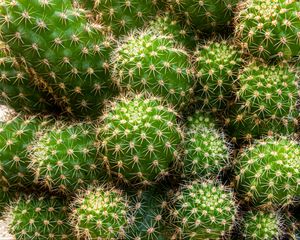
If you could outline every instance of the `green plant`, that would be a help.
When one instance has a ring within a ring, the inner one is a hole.
[[[116,91],[109,77],[109,55],[114,43],[113,39],[109,36],[103,34],[100,26],[89,22],[87,17],[82,9],[74,8],[70,0],[60,0],[42,1],[38,0],[26,1],[19,0],[15,1],[6,0],[1,2],[0,9],[1,39],[8,44],[13,55],[19,58],[25,58],[27,66],[33,68],[42,80],[46,82],[53,91],[55,98],[65,111],[77,118],[96,118],[106,99],[114,95]]]
[[[168,102],[174,105],[177,109],[181,109],[191,101],[191,97],[195,83],[193,77],[193,71],[189,55],[184,49],[177,47],[171,37],[166,35],[161,35],[155,31],[148,30],[143,32],[135,32],[127,37],[124,41],[121,41],[118,47],[113,53],[111,58],[112,64],[112,78],[122,91],[132,91],[138,93],[147,91],[156,96],[161,96]]]
[[[75,199],[72,208],[72,214],[71,219],[72,225],[76,233],[78,239],[84,238],[85,239],[123,239],[125,235],[125,228],[127,224],[128,204],[127,196],[120,190],[102,186],[84,191]]]
[[[236,171],[235,186],[239,196],[244,202],[259,206],[264,205],[276,207],[285,206],[291,204],[296,201],[296,196],[299,196],[300,192],[299,181],[300,174],[299,170],[300,166],[299,154],[300,150],[298,143],[285,137],[280,137],[277,139],[273,137],[269,137],[258,141],[240,153],[236,162]]]
[[[98,137],[101,142],[100,152],[102,153],[102,159],[109,164],[110,170],[112,174],[118,181],[140,185],[142,184],[146,185],[152,183],[162,177],[168,175],[170,166],[172,162],[176,161],[179,155],[177,148],[184,138],[182,132],[176,121],[177,114],[172,108],[165,106],[160,99],[153,97],[146,97],[141,95],[137,95],[131,98],[122,97],[116,101],[111,103],[102,117],[102,122],[99,128],[99,133]]]
[[[298,58],[300,53],[299,37],[300,19],[299,14],[300,2],[297,0],[291,0],[287,1],[283,0],[267,0],[263,1],[255,0],[248,0],[240,3],[237,13],[235,31],[236,38],[240,41],[240,46],[255,56],[264,58],[266,60],[270,60],[274,58],[281,59],[290,59],[294,57]]]

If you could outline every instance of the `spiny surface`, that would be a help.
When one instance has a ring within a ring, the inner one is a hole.
[[[233,141],[242,140],[251,141],[252,139],[267,135],[274,135],[275,133],[286,134],[292,134],[296,129],[298,125],[299,111],[297,107],[299,95],[298,82],[298,77],[294,68],[284,63],[273,65],[268,65],[259,61],[253,61],[244,68],[237,81],[236,103],[229,107],[225,123],[229,135]]]
[[[234,200],[233,193],[224,187],[224,186],[212,181],[206,181],[202,182],[194,181],[184,185],[174,198],[174,209],[171,213],[174,218],[174,225],[181,230],[182,237],[189,237],[189,239],[220,239],[228,234],[232,228],[235,220],[235,216],[237,211],[237,207]]]
[[[209,31],[217,30],[227,25],[229,25],[233,17],[233,11],[239,0],[177,0],[168,0],[169,4],[169,7],[175,10],[175,12],[185,19],[185,22],[192,25],[196,28],[202,31],[206,31],[211,32]]]
[[[161,96],[169,103],[174,105],[178,109],[180,109],[190,102],[193,91],[194,83],[192,67],[188,53],[183,49],[176,47],[174,41],[169,37],[149,30],[144,32],[136,32],[129,36],[125,41],[120,43],[119,47],[112,53],[112,77],[115,83],[124,91],[142,92],[147,91],[152,93],[156,96]]]
[[[9,106],[18,112],[33,113],[39,113],[43,112],[48,113],[52,111],[51,109],[55,108],[55,106],[51,105],[49,101],[51,99],[50,95],[43,92],[38,87],[37,79],[33,76],[28,73],[25,69],[18,64],[15,58],[4,56],[0,58],[0,102],[4,104]]]
[[[195,97],[198,102],[202,104],[202,108],[214,112],[224,111],[229,101],[232,97],[233,88],[233,84],[237,77],[239,69],[242,63],[241,52],[234,46],[230,40],[225,40],[221,41],[210,41],[203,45],[198,47],[194,55],[194,60],[196,75],[198,82],[198,86],[196,90]]]
[[[72,221],[72,225],[77,234],[78,239],[84,238],[85,239],[123,239],[125,234],[124,230],[127,224],[128,203],[126,195],[122,191],[102,186],[97,188],[88,190],[79,195],[75,201],[73,206]]]
[[[105,37],[100,26],[88,22],[85,12],[81,9],[73,8],[71,1],[67,0],[52,0],[42,1],[38,0],[26,1],[19,0],[15,1],[6,0],[1,2],[0,9],[1,37],[9,46],[13,54],[17,57],[24,57],[29,67],[34,68],[39,76],[40,76],[49,84],[58,100],[68,113],[73,114],[74,117],[93,117],[97,116],[105,99],[113,95],[115,92],[108,74],[109,64],[109,54],[113,44],[111,37]]]
[[[37,116],[25,117],[20,116],[16,116],[8,121],[0,123],[0,181],[2,185],[15,186],[19,186],[24,187],[32,185],[34,181],[33,173],[30,172],[28,167],[31,162],[28,152],[30,149],[30,144],[41,132],[42,128],[51,123],[51,118],[45,118]]]
[[[66,202],[58,198],[54,197],[41,197],[27,196],[19,199],[13,206],[10,214],[11,222],[9,226],[9,230],[12,235],[14,235],[17,240],[40,240],[44,239],[57,240],[75,240],[75,236],[73,236],[71,227],[68,220],[68,206]]]
[[[74,123],[69,125],[65,122],[57,122],[54,127],[46,130],[40,138],[32,143],[31,159],[33,160],[31,167],[36,174],[37,179],[52,191],[67,193],[73,193],[80,188],[98,182],[106,177],[103,164],[99,160],[97,156],[97,148],[96,131],[94,125],[88,122]]]
[[[276,138],[266,138],[257,142],[239,154],[236,165],[236,177],[235,186],[239,196],[243,201],[248,202],[256,206],[266,205],[276,207],[288,205],[296,201],[296,196],[299,196],[300,192],[300,148],[297,142],[284,137]]]
[[[300,52],[300,15],[299,11],[300,7],[300,2],[297,0],[267,0],[263,1],[259,0],[248,0],[244,2],[241,2],[239,8],[236,19],[235,33],[240,42],[242,47],[253,55],[268,60],[275,58],[284,59],[289,59],[293,57],[299,58]]]
[[[122,98],[117,101],[112,103],[102,118],[102,123],[99,129],[99,139],[102,143],[101,150],[103,161],[108,162],[111,171],[114,177],[118,180],[126,183],[141,184],[148,184],[168,174],[171,163],[177,160],[179,154],[177,150],[178,145],[182,142],[182,133],[176,122],[176,118],[177,114],[170,108],[164,106],[160,100],[154,97],[146,97],[139,95],[132,98]]]
[[[262,240],[279,239],[279,238],[282,233],[280,215],[274,212],[269,212],[257,211],[253,210],[255,211],[250,211],[246,213],[243,217],[243,236],[244,236],[246,240]]]
[[[190,116],[188,124],[192,127],[187,126],[185,130],[186,134],[184,145],[185,150],[184,165],[184,173],[187,178],[195,178],[204,177],[202,178],[216,177],[222,169],[228,164],[229,156],[229,151],[226,145],[226,141],[224,137],[220,131],[214,127],[210,127],[209,123],[205,121],[206,116],[200,112]],[[202,120],[202,122],[198,123]]]

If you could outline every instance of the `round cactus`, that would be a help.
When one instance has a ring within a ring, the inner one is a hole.
[[[280,215],[277,213],[273,212],[253,211],[248,211],[243,217],[243,236],[244,236],[246,240],[262,240],[279,239],[282,233]]]
[[[148,184],[168,174],[171,163],[177,160],[179,154],[177,148],[183,139],[182,132],[176,122],[177,114],[170,108],[163,105],[159,98],[151,97],[146,97],[139,94],[132,98],[122,98],[117,101],[112,103],[102,118],[102,123],[99,129],[99,139],[101,142],[101,146],[100,150],[103,160],[109,164],[112,175],[122,182],[136,184]]]
[[[296,201],[296,196],[299,196],[300,192],[300,154],[299,156],[300,148],[296,142],[285,137],[281,137],[277,139],[270,137],[259,141],[245,150],[238,156],[236,166],[236,175],[235,186],[239,196],[243,201],[248,202],[256,206],[266,205],[276,207],[288,205]]]
[[[195,0],[168,0],[169,4],[169,7],[175,10],[175,12],[182,16],[185,20],[185,22],[192,25],[196,28],[202,31],[208,31],[217,30],[227,25],[229,25],[233,17],[233,11],[237,4],[239,0],[207,0],[203,1]]]
[[[243,48],[255,56],[264,58],[266,61],[274,58],[281,59],[289,59],[293,57],[300,57],[300,49],[299,40],[300,34],[299,30],[300,26],[300,16],[299,12],[300,4],[299,0],[272,0],[258,1],[248,0],[240,3],[239,10],[236,19],[235,33]]]
[[[187,128],[212,128],[217,129],[219,124],[218,123],[216,119],[211,113],[205,112],[200,110],[196,110],[193,114],[188,116],[185,124]]]
[[[217,184],[216,182],[211,181],[199,182],[195,181],[184,185],[180,191],[178,192],[173,200],[175,205],[171,213],[174,218],[174,223],[181,233],[183,237],[189,237],[189,239],[219,239],[227,235],[231,230],[235,221],[235,216],[237,211],[237,207],[234,200],[233,193],[227,189],[222,185]]]
[[[299,97],[298,82],[298,77],[294,68],[289,66],[285,63],[274,65],[267,65],[258,61],[253,61],[246,66],[238,78],[237,85],[238,85],[236,94],[237,98],[236,103],[230,106],[225,120],[225,124],[229,135],[234,141],[241,140],[251,141],[253,138],[257,138],[266,135],[274,135],[274,133],[287,134],[292,134],[298,126],[299,112],[297,108],[297,102]]]
[[[82,187],[84,187],[90,184],[94,184],[107,176],[103,169],[104,167],[97,156],[97,144],[95,127],[90,123],[81,122],[68,125],[68,123],[62,122],[57,122],[53,128],[45,130],[42,136],[36,141],[32,143],[31,157],[32,161],[30,168],[36,173],[36,178],[52,191],[55,191],[65,193],[71,193]]]
[[[241,52],[235,48],[231,41],[224,41],[210,41],[204,45],[198,47],[198,48],[194,54],[196,75],[199,83],[195,95],[196,100],[200,102],[204,108],[213,112],[219,112],[224,110],[228,103],[232,98],[233,84],[237,77],[239,69],[242,63]]]
[[[161,96],[168,102],[172,104],[178,109],[180,109],[191,101],[191,96],[194,86],[193,71],[188,53],[184,50],[175,46],[175,43],[167,36],[158,34],[157,32],[148,30],[144,32],[135,32],[123,41],[112,54],[112,77],[115,83],[123,90],[132,91],[137,93],[147,91],[152,93],[156,96]]]
[[[31,186],[34,181],[34,174],[31,173],[28,168],[31,162],[28,152],[30,149],[30,143],[40,134],[42,129],[53,121],[48,117],[31,116],[33,117],[23,117],[19,115],[6,122],[0,122],[0,182],[3,186],[7,185],[11,187],[16,186],[22,187]]]
[[[9,215],[9,217],[11,220],[9,227],[9,232],[14,235],[16,239],[29,239],[40,240],[44,239],[57,240],[75,240],[75,236],[73,236],[71,227],[68,220],[68,206],[66,202],[56,197],[41,197],[27,196],[19,199],[11,208]]]
[[[122,191],[102,186],[100,187],[82,192],[73,203],[71,221],[77,237],[79,239],[123,239],[125,232],[125,228],[127,224],[128,204],[126,195]]]
[[[69,113],[76,118],[96,118],[103,105],[104,101],[114,95],[116,91],[110,79],[108,71],[109,67],[109,55],[114,42],[111,36],[106,36],[99,25],[89,22],[85,12],[81,9],[74,8],[70,0],[57,0],[45,1],[37,0],[27,1],[17,0],[12,2],[9,0],[4,0],[0,6],[1,39],[8,44],[11,51],[14,56],[20,58],[24,58],[28,67],[33,68],[38,75],[44,80],[53,91],[55,98],[64,109],[64,111]]]
[[[226,142],[224,137],[216,128],[212,127],[213,123],[207,122],[208,117],[200,112],[199,112],[194,115],[190,117],[188,123],[191,127],[186,128],[185,146],[184,171],[185,176],[189,178],[197,178],[202,177],[206,178],[211,177],[216,177],[221,170],[227,165],[229,157],[229,151],[226,145]]]

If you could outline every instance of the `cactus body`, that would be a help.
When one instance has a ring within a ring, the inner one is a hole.
[[[228,103],[232,98],[233,84],[237,77],[239,68],[240,68],[242,63],[241,52],[229,41],[222,40],[221,42],[211,41],[204,45],[198,47],[197,51],[194,54],[196,73],[199,83],[195,95],[196,100],[204,107],[201,108],[215,112],[224,111]]]
[[[102,186],[97,188],[88,190],[84,192],[74,201],[72,217],[72,225],[76,233],[77,239],[123,239],[125,234],[125,228],[127,224],[128,204],[126,195],[121,190],[107,188]]]
[[[105,99],[113,95],[115,92],[108,75],[109,62],[108,62],[109,54],[113,44],[111,37],[105,37],[102,33],[101,27],[95,24],[89,23],[82,9],[73,8],[70,0],[63,0],[41,1],[37,0],[29,1],[13,1],[5,0],[1,5],[0,9],[1,35],[3,39],[9,46],[13,54],[17,57],[23,57],[28,65],[34,69],[38,75],[44,79],[53,90],[53,93],[64,109],[75,117],[96,117]]]
[[[300,2],[296,0],[284,1],[286,0],[273,0],[259,1],[248,0],[244,2],[241,2],[237,16],[237,22],[235,28],[236,37],[239,39],[243,48],[255,56],[263,58],[266,60],[277,59],[289,59],[300,56],[300,47],[299,42],[300,30],[299,32],[300,24],[300,16],[299,14]]]
[[[103,160],[108,162],[112,174],[116,179],[126,183],[139,184],[149,184],[168,174],[171,163],[177,160],[179,154],[177,150],[178,145],[182,143],[182,133],[176,122],[176,118],[177,114],[170,108],[164,106],[160,100],[154,97],[145,97],[137,94],[134,98],[122,98],[118,101],[114,102],[102,118],[102,123],[99,129],[99,139],[102,143],[101,149]]]
[[[97,150],[96,131],[94,127],[91,123],[76,123],[68,125],[62,122],[57,122],[53,128],[46,130],[40,138],[32,143],[32,152],[31,157],[33,161],[31,167],[36,174],[37,179],[52,191],[55,191],[65,193],[72,193],[80,188],[85,187],[89,184],[93,184],[105,178],[106,176],[103,169],[104,167],[97,157]]]
[[[18,200],[12,207],[10,214],[11,221],[9,227],[9,231],[16,239],[21,240],[25,240],[29,239],[40,240],[44,239],[55,240],[67,240],[65,239],[75,240],[75,236],[73,236],[71,227],[68,221],[68,206],[66,202],[58,198],[54,197],[44,197],[24,196]]]
[[[232,192],[229,191],[223,186],[210,181],[206,182],[199,182],[195,181],[185,185],[176,195],[174,199],[174,203],[175,205],[174,210],[171,214],[175,217],[174,223],[177,226],[183,237],[189,237],[189,239],[219,239],[227,235],[231,230],[234,224],[237,207],[235,204]]]
[[[258,141],[239,155],[236,166],[236,182],[235,186],[240,197],[243,201],[248,202],[256,206],[267,205],[277,207],[292,204],[300,193],[299,179],[300,175],[299,169],[300,169],[299,153],[300,149],[297,143],[284,137],[280,137],[278,140],[274,138],[268,138]]]
[[[234,141],[241,140],[251,141],[252,139],[267,135],[274,135],[275,133],[284,134],[291,134],[296,131],[298,124],[299,112],[297,108],[299,94],[298,85],[298,78],[295,70],[284,63],[276,65],[267,65],[258,61],[253,61],[244,68],[243,72],[239,75],[237,83],[238,87],[236,92],[237,98],[236,103],[229,107],[225,123],[229,135]]]
[[[147,31],[145,32],[136,32],[123,41],[112,55],[112,78],[122,90],[137,92],[142,92],[146,91],[150,92],[154,95],[163,97],[169,103],[174,105],[178,110],[190,102],[194,86],[192,65],[191,67],[189,56],[185,50],[176,47],[170,37],[164,35],[160,35],[154,32]]]

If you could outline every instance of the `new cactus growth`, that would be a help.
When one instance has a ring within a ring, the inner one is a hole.
[[[38,240],[46,239],[53,240],[75,240],[75,236],[73,236],[71,227],[68,220],[68,207],[67,202],[60,199],[56,197],[45,197],[23,196],[12,206],[10,211],[9,216],[11,220],[9,227],[9,231],[16,239],[21,240],[31,239]]]
[[[15,110],[19,112],[33,113],[37,113],[54,111],[55,106],[51,105],[49,101],[50,101],[51,97],[47,94],[43,92],[38,89],[40,83],[38,83],[37,77],[28,73],[25,69],[18,64],[15,58],[5,56],[0,58],[0,102],[7,105],[11,107]]]
[[[237,83],[236,102],[233,106],[229,107],[225,123],[229,135],[234,141],[239,140],[244,140],[251,141],[252,139],[267,135],[274,135],[275,133],[286,134],[292,134],[296,129],[298,125],[299,112],[297,108],[299,95],[298,84],[298,77],[294,68],[289,66],[285,63],[274,65],[267,65],[258,61],[253,61],[247,65],[239,76]]]
[[[32,162],[30,166],[35,173],[37,179],[52,191],[61,192],[66,194],[73,193],[80,188],[85,187],[89,184],[94,184],[105,178],[106,174],[103,169],[104,167],[98,158],[97,153],[97,148],[96,131],[94,125],[86,122],[70,124],[62,122],[57,122],[53,128],[45,130],[40,138],[32,142],[31,158]]]
[[[184,50],[175,46],[175,42],[169,37],[165,35],[161,35],[155,31],[148,30],[144,32],[136,32],[126,38],[112,54],[112,77],[115,83],[123,90],[132,91],[137,93],[147,91],[156,96],[160,96],[164,98],[171,104],[175,105],[178,110],[190,102],[194,86],[193,71],[188,53]]]
[[[281,137],[277,139],[270,137],[262,140],[258,141],[253,145],[246,149],[238,156],[236,166],[236,176],[235,187],[240,197],[244,202],[248,202],[256,206],[264,205],[278,207],[283,205],[285,206],[291,204],[296,200],[296,196],[299,196],[300,192],[299,177],[300,179],[300,163],[299,154],[300,150],[299,146],[296,142],[285,137]]]
[[[15,187],[17,186],[22,187],[27,187],[33,184],[34,180],[34,176],[29,170],[29,166],[31,162],[28,152],[30,147],[30,143],[40,134],[42,128],[51,123],[51,118],[45,117],[37,117],[39,116],[28,117],[16,116],[8,121],[0,123],[0,169],[0,182],[2,186],[6,186]]]
[[[73,212],[71,217],[72,221],[72,225],[76,233],[77,239],[123,239],[125,235],[125,229],[127,225],[128,204],[126,195],[120,190],[102,186],[97,188],[88,190],[79,195],[73,204]]]
[[[229,234],[235,221],[235,216],[237,211],[237,207],[232,192],[225,188],[224,186],[212,181],[207,181],[201,182],[196,181],[185,184],[173,199],[174,203],[174,208],[171,212],[171,214],[174,218],[174,223],[183,237],[189,237],[189,239],[219,239]]]
[[[227,165],[229,157],[229,150],[226,144],[225,138],[219,130],[213,127],[213,123],[208,122],[204,119],[210,119],[204,115],[206,114],[199,112],[189,118],[188,124],[192,127],[186,127],[185,148],[184,168],[184,173],[186,177],[191,178],[197,178],[202,177],[206,178],[211,177],[216,177],[221,170]]]
[[[60,0],[42,1],[38,0],[26,1],[19,0],[15,1],[6,0],[1,3],[0,8],[1,37],[9,46],[12,53],[17,57],[24,57],[28,66],[34,68],[37,74],[44,79],[53,90],[53,93],[64,109],[75,117],[95,117],[98,113],[103,105],[103,101],[112,96],[115,92],[108,74],[109,62],[109,56],[113,43],[111,37],[107,37],[103,34],[100,26],[90,23],[82,9],[77,9],[73,7],[71,1],[67,0]]]
[[[279,239],[282,233],[281,224],[282,226],[281,219],[281,218],[279,214],[275,212],[252,211],[248,211],[243,217],[243,235],[245,238],[245,240],[262,240]]]
[[[233,11],[237,4],[239,0],[207,0],[203,1],[195,0],[168,0],[170,7],[183,18],[184,18],[186,23],[190,24],[196,28],[202,31],[207,31],[209,32],[213,30],[217,30],[225,26],[230,24],[233,17]]]
[[[195,95],[196,100],[204,107],[201,108],[215,112],[225,111],[224,110],[232,98],[233,88],[233,84],[237,77],[240,68],[243,61],[241,57],[241,52],[229,41],[222,40],[224,41],[210,41],[203,45],[198,47],[194,55],[195,69],[199,84],[198,85]]]
[[[118,180],[126,183],[139,184],[149,184],[163,176],[168,175],[169,168],[171,164],[178,159],[179,154],[177,148],[183,139],[182,133],[176,122],[177,115],[172,108],[166,107],[160,99],[153,97],[148,97],[137,95],[132,98],[122,98],[112,103],[102,118],[102,123],[99,129],[99,139],[101,142],[101,150],[103,161],[108,162],[112,175]]]
[[[299,30],[300,26],[300,16],[299,12],[300,4],[299,0],[291,0],[287,1],[283,0],[272,0],[258,1],[248,0],[240,3],[236,18],[235,34],[240,43],[243,48],[255,56],[264,58],[266,60],[270,60],[275,58],[288,60],[294,57],[298,58],[300,54],[300,49],[299,40],[300,34]]]

